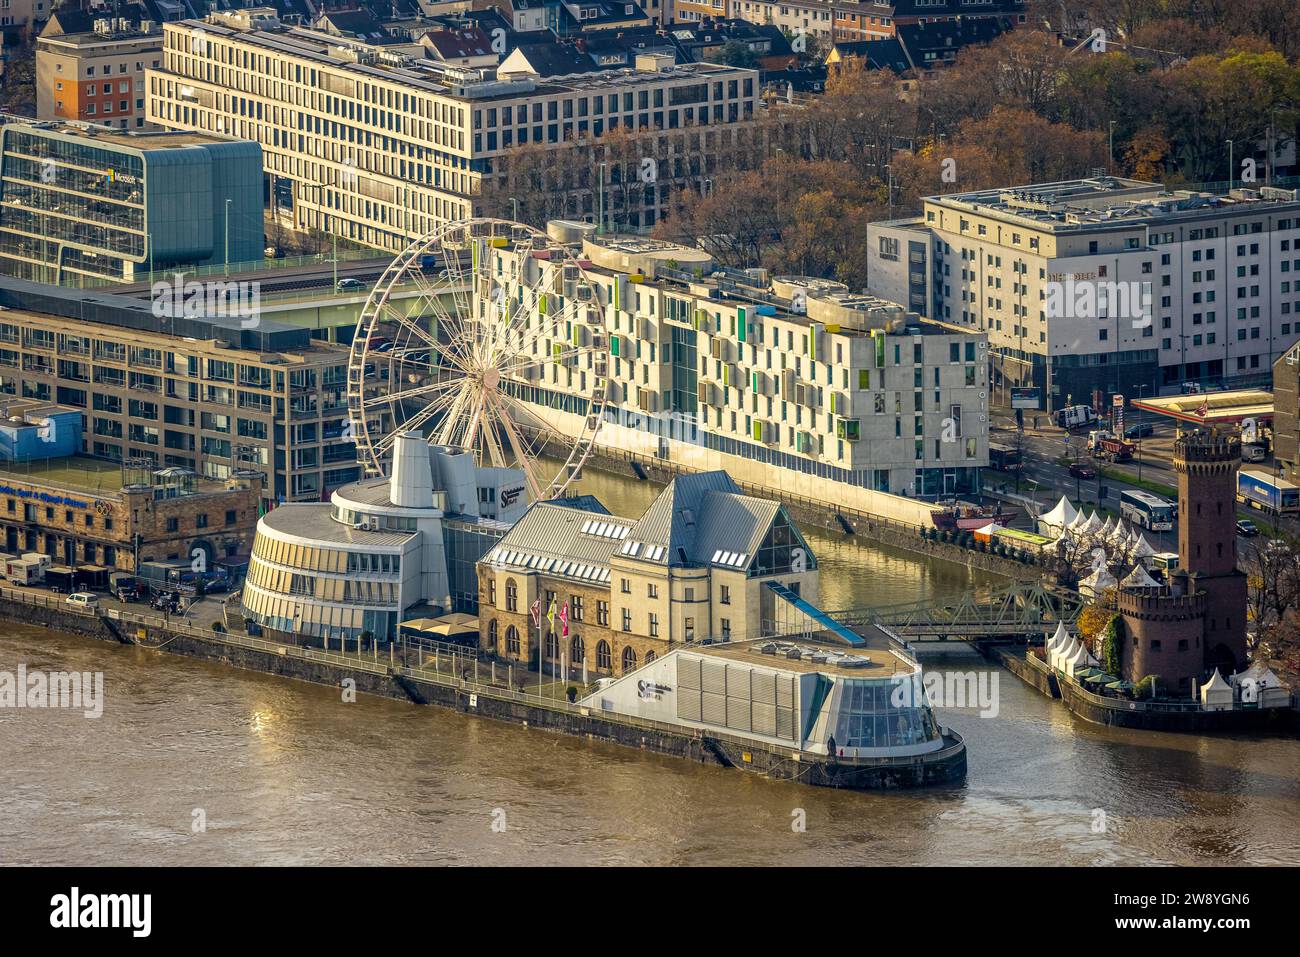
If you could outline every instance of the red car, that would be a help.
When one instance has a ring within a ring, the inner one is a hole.
[[[1081,462],[1077,462],[1069,465],[1069,474],[1073,477],[1081,479],[1092,479],[1096,477],[1097,473],[1093,466]]]

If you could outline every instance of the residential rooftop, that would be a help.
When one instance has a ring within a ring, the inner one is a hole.
[[[1267,187],[1232,190],[1226,195],[1186,190],[1170,190],[1161,184],[1110,176],[925,197],[926,206],[936,206],[996,218],[1007,222],[1054,233],[1089,230],[1104,227],[1131,228],[1135,226],[1172,224],[1176,221],[1215,218],[1236,211],[1248,213],[1274,211],[1290,203],[1300,212],[1297,191]]]
[[[120,492],[125,485],[143,484],[147,477],[149,483],[157,485],[183,481],[193,489],[185,494],[208,494],[225,491],[227,487],[223,481],[206,477],[187,469],[172,467],[150,470],[132,470],[119,461],[79,454],[45,459],[4,463],[0,478],[5,482],[20,482],[87,493],[112,494]]]

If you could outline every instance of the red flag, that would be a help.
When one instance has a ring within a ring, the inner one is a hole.
[[[531,616],[534,626],[540,628],[541,613],[540,610],[540,597],[534,601],[530,607]]]
[[[562,637],[567,637],[569,632],[568,627],[568,605],[567,600],[560,608],[559,616],[562,623]]]
[[[1208,415],[1208,399],[1203,399],[1201,405],[1197,408],[1196,413],[1199,417],[1204,418]]]

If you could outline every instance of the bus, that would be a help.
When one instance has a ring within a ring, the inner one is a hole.
[[[1153,531],[1172,531],[1175,511],[1174,503],[1148,492],[1139,490],[1122,490],[1120,497],[1121,513],[1123,517],[1140,526]]]
[[[1013,472],[1023,469],[1020,450],[1007,446],[989,442],[989,463],[991,468],[1001,471]]]

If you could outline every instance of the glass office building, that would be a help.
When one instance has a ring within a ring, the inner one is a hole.
[[[10,123],[0,127],[0,274],[46,283],[86,286],[139,281],[151,270],[260,260],[263,251],[261,149],[256,143],[187,133],[128,133],[82,124],[74,127],[45,123]]]

